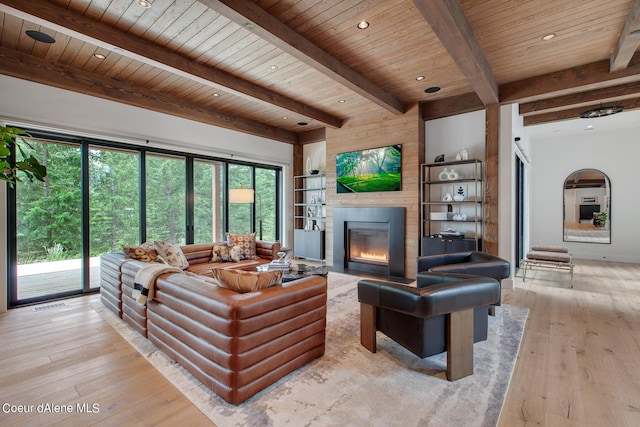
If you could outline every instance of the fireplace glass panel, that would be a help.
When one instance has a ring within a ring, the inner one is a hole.
[[[349,230],[349,261],[381,265],[388,265],[389,257],[388,251],[389,245],[389,235],[388,230],[362,229],[353,228]]]

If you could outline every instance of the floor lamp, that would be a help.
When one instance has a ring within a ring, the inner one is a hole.
[[[259,197],[258,198],[259,206],[259,240],[263,240],[263,228],[262,211],[262,207],[261,196],[252,189],[244,188],[237,189],[229,189],[229,203],[255,203],[255,196]]]

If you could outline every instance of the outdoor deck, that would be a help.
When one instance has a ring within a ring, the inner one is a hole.
[[[81,266],[80,259],[71,260],[26,264],[18,266],[18,299],[20,300],[82,289]],[[90,288],[98,288],[100,285],[99,257],[94,257],[90,259]]]

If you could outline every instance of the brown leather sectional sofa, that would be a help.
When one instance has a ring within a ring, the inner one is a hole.
[[[175,273],[167,273],[159,276],[155,283],[155,296],[144,307],[137,304],[131,296],[135,274],[145,263],[140,261],[125,259],[123,254],[110,253],[101,256],[101,299],[104,305],[113,311],[222,398],[233,404],[239,404],[292,371],[325,353],[325,338],[327,287],[326,278],[314,276],[244,294],[220,287],[205,280],[213,268],[228,268],[251,269],[258,264],[271,261],[279,248],[277,243],[258,242],[258,250],[261,260],[245,260],[238,263],[209,263],[212,244],[182,246],[190,265],[187,269],[203,276],[192,276]]]

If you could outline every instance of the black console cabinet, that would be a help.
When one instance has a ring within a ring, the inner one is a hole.
[[[433,255],[445,253],[481,250],[481,241],[474,239],[460,239],[450,238],[428,237],[423,237],[421,244],[421,255]]]

